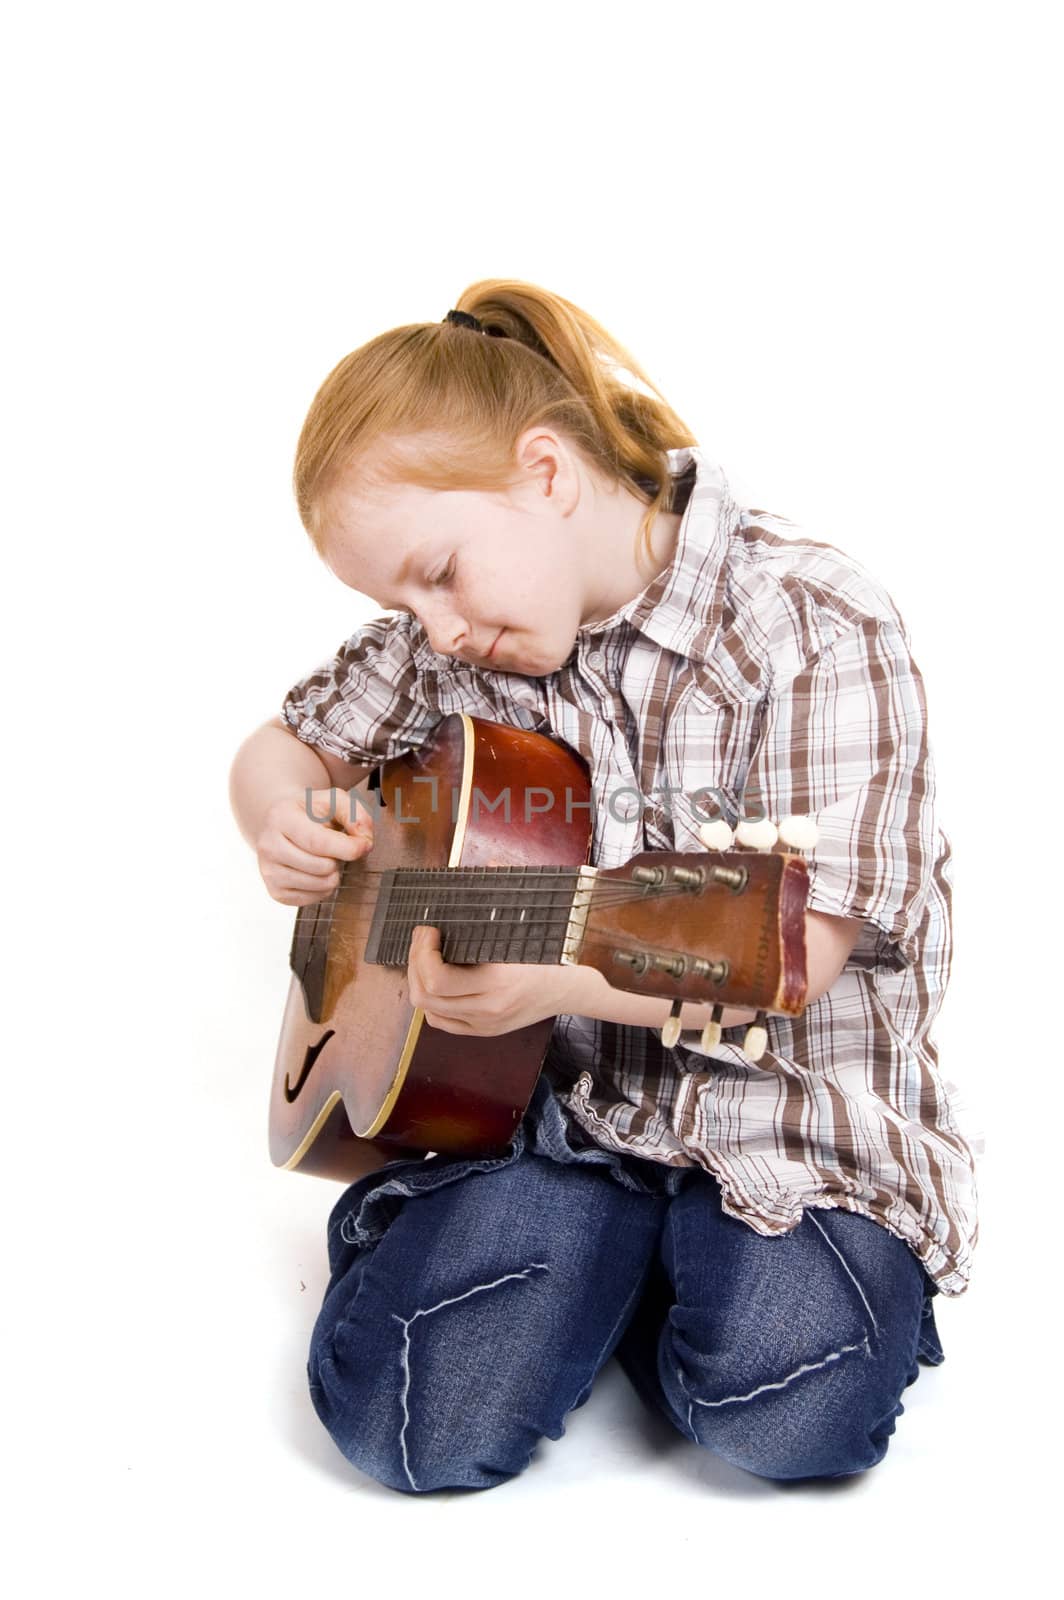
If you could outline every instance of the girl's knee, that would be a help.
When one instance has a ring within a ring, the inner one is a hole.
[[[492,1342],[480,1320],[487,1314],[484,1296],[444,1299],[434,1317],[418,1312],[405,1318],[392,1310],[390,1301],[352,1304],[337,1321],[323,1315],[315,1326],[307,1369],[311,1398],[318,1416],[342,1454],[361,1471],[386,1486],[408,1493],[496,1487],[525,1470],[543,1433],[532,1424],[527,1359],[520,1348],[511,1362],[505,1359],[505,1341]],[[485,1371],[484,1352],[494,1349],[499,1358],[491,1373]],[[459,1335],[445,1318],[462,1314]],[[553,1414],[544,1423],[554,1437]]]
[[[658,1350],[658,1376],[672,1416],[685,1436],[746,1471],[776,1480],[843,1477],[864,1471],[882,1461],[902,1408],[900,1393],[919,1373],[914,1359],[907,1367],[897,1349],[881,1347],[858,1323],[838,1337],[830,1349],[811,1336],[802,1339],[766,1340],[758,1350],[757,1341],[725,1342],[701,1313],[674,1309],[662,1332]]]
[[[884,1457],[893,1424],[879,1438],[859,1428],[834,1423],[828,1419],[818,1419],[819,1425],[792,1431],[789,1417],[781,1420],[769,1414],[761,1425],[753,1424],[741,1429],[704,1427],[698,1442],[731,1464],[755,1475],[776,1481],[831,1479],[856,1475],[876,1465]]]
[[[826,1366],[810,1374],[798,1373],[791,1382],[761,1385],[748,1394],[711,1398],[686,1390],[690,1437],[732,1464],[761,1477],[777,1480],[848,1477],[867,1470],[882,1461],[903,1406],[899,1398],[885,1404],[881,1374],[867,1349],[848,1351],[849,1365]]]
[[[490,1488],[516,1475],[522,1469],[507,1470],[489,1465],[490,1450],[477,1451],[475,1458],[464,1453],[443,1435],[420,1441],[415,1460],[407,1434],[409,1418],[371,1395],[358,1375],[347,1371],[326,1354],[308,1362],[308,1378],[311,1400],[317,1415],[338,1449],[355,1468],[384,1486],[409,1495],[442,1490]]]

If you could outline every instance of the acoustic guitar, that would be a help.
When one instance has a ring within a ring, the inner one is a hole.
[[[547,736],[462,714],[446,717],[423,747],[379,766],[352,788],[353,802],[373,815],[374,844],[367,856],[345,864],[333,895],[298,910],[290,956],[291,978],[270,1095],[269,1142],[272,1162],[288,1170],[349,1182],[392,1161],[438,1152],[470,1156],[503,1154],[531,1099],[547,1050],[554,1018],[493,1037],[460,1036],[432,1028],[408,998],[406,973],[413,926],[424,923],[440,929],[442,958],[449,963],[580,963],[595,967],[613,987],[673,1001],[662,1039],[675,1044],[683,1001],[712,1004],[716,1039],[724,1005],[757,1010],[751,1055],[763,1047],[765,1013],[800,1014],[806,994],[804,919],[808,886],[807,864],[795,849],[728,848],[697,853],[641,852],[612,870],[591,867],[592,798],[587,765],[568,745]]]

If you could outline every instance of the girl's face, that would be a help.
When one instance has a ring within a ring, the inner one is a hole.
[[[565,450],[537,454],[520,487],[502,494],[473,491],[440,491],[407,484],[333,491],[329,498],[323,552],[327,565],[339,579],[388,610],[407,610],[418,617],[435,652],[495,670],[540,677],[559,669],[571,654],[579,625],[610,613],[600,609],[603,549],[590,523],[594,490],[582,482],[586,470]]]

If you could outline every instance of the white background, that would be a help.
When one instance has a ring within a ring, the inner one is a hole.
[[[939,4],[404,6],[219,4],[34,6],[7,23],[1,99],[5,129],[4,370],[8,912],[7,1445],[31,1593],[100,1577],[114,1594],[242,1587],[261,1595],[421,1586],[491,1593],[572,1578],[632,1590],[756,1580],[758,1593],[888,1592],[1022,1573],[1039,1558],[1054,1433],[1059,1098],[1052,959],[1058,950],[1056,616],[1060,356],[1056,83],[1048,5]],[[238,743],[370,612],[314,556],[289,494],[294,441],[315,389],[340,356],[389,326],[440,319],[472,280],[519,276],[582,304],[630,348],[748,503],[778,511],[864,561],[894,593],[927,683],[943,820],[955,848],[955,970],[937,1040],[986,1150],[979,1167],[983,1226],[969,1292],[935,1301],[947,1362],[920,1371],[884,1463],[850,1484],[785,1490],[733,1470],[655,1425],[615,1365],[520,1479],[485,1494],[402,1497],[353,1472],[318,1425],[305,1388],[306,1344],[327,1275],[323,1226],[337,1187],[272,1169],[264,1125],[293,913],[270,900],[227,808],[227,770]]]

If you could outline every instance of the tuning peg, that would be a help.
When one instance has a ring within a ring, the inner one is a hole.
[[[730,848],[734,840],[734,834],[729,825],[722,818],[702,824],[699,828],[699,837],[702,843],[709,849],[724,851]]]
[[[738,823],[735,836],[736,842],[742,846],[764,852],[770,851],[778,839],[778,831],[775,825],[767,819],[756,821],[744,819]]]
[[[780,822],[778,831],[780,841],[789,848],[800,851],[812,850],[818,841],[818,828],[814,819],[807,815],[796,814],[787,816]]]
[[[682,1000],[678,998],[672,1002],[670,1015],[662,1029],[661,1035],[662,1043],[668,1048],[674,1047],[678,1041],[681,1031],[680,1015],[682,1007]]]
[[[744,1056],[753,1063],[759,1060],[767,1047],[767,1019],[764,1011],[758,1011],[755,1021],[746,1031],[741,1048]]]
[[[720,1042],[722,1033],[721,1020],[724,1007],[718,1003],[712,1009],[710,1022],[706,1024],[702,1032],[700,1044],[702,1051],[707,1052],[716,1047]]]

